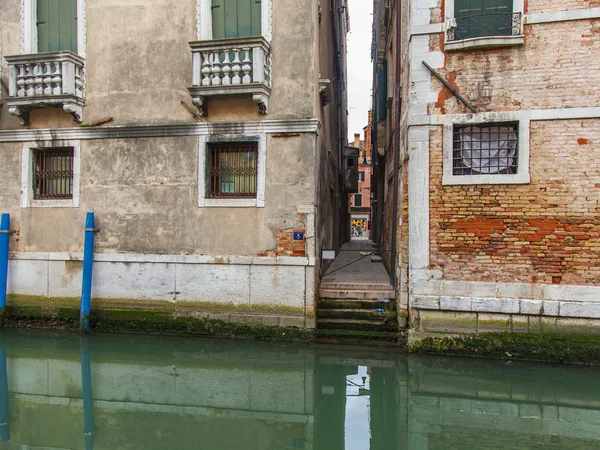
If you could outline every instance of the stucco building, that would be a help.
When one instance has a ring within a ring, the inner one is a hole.
[[[107,3],[97,0],[6,0],[0,6],[2,105],[0,112],[0,210],[12,214],[12,229],[8,306],[24,304],[54,308],[77,305],[81,289],[81,264],[85,215],[88,210],[96,213],[97,227],[92,308],[159,309],[229,321],[314,328],[314,296],[321,267],[320,250],[340,248],[346,216],[347,195],[343,188],[342,164],[346,132],[345,51],[348,16],[345,0],[181,0],[119,1]]]
[[[427,334],[496,331],[598,333],[600,311],[600,98],[597,87],[600,74],[600,2],[585,0],[495,0],[472,2],[465,0],[400,0],[391,3],[377,0],[373,57],[375,65],[374,141],[379,153],[376,170],[376,213],[384,217],[376,225],[376,239],[384,250],[389,248],[393,258],[385,260],[395,273],[398,296],[415,340]]]

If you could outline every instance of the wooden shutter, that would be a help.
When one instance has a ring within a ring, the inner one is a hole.
[[[212,9],[213,39],[255,36],[261,35],[261,0],[212,0]]]
[[[456,39],[464,39],[472,37],[489,36],[499,36],[512,34],[512,22],[513,0],[455,0],[455,15],[457,22]]]
[[[77,0],[37,0],[37,20],[38,42],[38,52],[52,52],[64,50],[77,52]]]

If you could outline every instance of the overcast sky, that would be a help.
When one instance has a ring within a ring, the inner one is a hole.
[[[350,17],[350,32],[348,36],[348,97],[349,109],[348,140],[353,141],[355,133],[361,133],[361,139],[364,139],[363,129],[367,124],[368,118],[367,114],[371,104],[372,71],[371,58],[372,23],[372,9],[373,5],[371,0],[348,0]]]

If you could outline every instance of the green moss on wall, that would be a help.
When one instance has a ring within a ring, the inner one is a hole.
[[[483,334],[453,337],[428,337],[420,341],[409,344],[411,352],[490,357],[506,359],[591,364],[600,364],[600,336],[542,334],[506,333],[486,333]]]
[[[92,330],[103,332],[181,335],[232,337],[251,338],[265,340],[292,341],[311,341],[314,337],[314,331],[291,327],[281,327],[258,324],[243,324],[203,318],[178,317],[173,311],[153,309],[149,310],[93,309],[91,313],[90,326]],[[37,305],[23,305],[17,306],[11,305],[6,308],[6,326],[18,328],[49,328],[75,331],[79,329],[79,308],[68,307],[50,308]]]

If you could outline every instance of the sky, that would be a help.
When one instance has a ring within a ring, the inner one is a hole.
[[[369,0],[348,0],[350,19],[350,32],[348,36],[348,99],[349,107],[348,140],[353,141],[355,133],[361,133],[361,139],[364,139],[363,128],[367,125],[369,108],[371,104],[372,70],[371,59],[372,17],[373,2]]]

